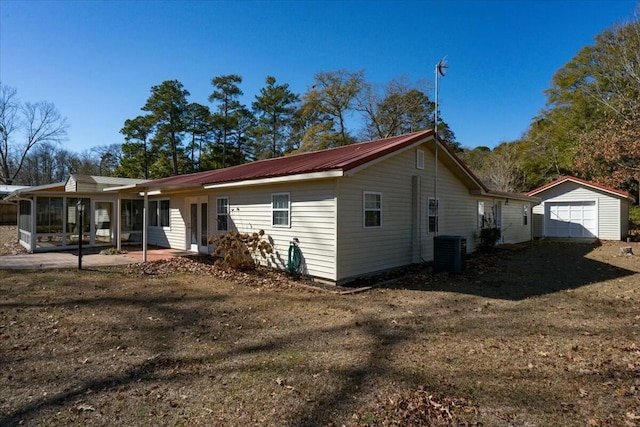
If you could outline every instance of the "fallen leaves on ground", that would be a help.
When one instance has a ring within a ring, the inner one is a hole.
[[[161,276],[179,273],[187,273],[205,276],[210,276],[244,285],[274,289],[287,289],[300,286],[301,282],[294,280],[283,272],[266,267],[259,267],[251,271],[240,271],[215,264],[215,258],[210,256],[181,256],[168,259],[129,265],[127,269],[129,273],[137,275],[152,275]]]
[[[438,397],[428,391],[423,387],[419,387],[415,392],[400,395],[380,402],[372,412],[361,414],[354,414],[353,418],[361,421],[366,426],[405,426],[409,427],[426,426],[476,426],[481,425],[477,422],[478,408],[465,399],[448,397]]]

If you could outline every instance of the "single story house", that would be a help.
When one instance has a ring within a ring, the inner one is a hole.
[[[221,169],[148,181],[72,174],[67,182],[15,191],[5,199],[18,204],[19,232],[20,243],[32,252],[77,247],[80,235],[87,246],[142,244],[144,260],[147,246],[152,245],[209,254],[213,252],[212,238],[232,230],[244,233],[263,231],[275,250],[265,264],[282,269],[286,268],[290,243],[296,241],[301,253],[303,274],[340,284],[356,277],[415,263],[434,260],[434,237],[452,235],[464,240],[463,254],[477,249],[481,229],[490,225],[502,230],[500,243],[515,243],[532,240],[531,208],[541,201],[537,196],[499,192],[488,189],[446,145],[435,139],[433,129],[409,134],[330,149],[259,161]],[[82,233],[79,229],[80,213],[84,221]]]
[[[211,238],[232,230],[244,233],[264,231],[275,252],[265,263],[277,268],[285,269],[290,242],[298,242],[305,274],[338,283],[360,276],[401,266],[434,259],[434,237],[441,235],[456,235],[466,240],[466,251],[474,251],[479,242],[479,230],[489,224],[495,224],[503,230],[502,243],[515,243],[533,239],[530,216],[532,206],[540,202],[538,197],[490,191],[446,145],[436,141],[431,130],[324,150],[271,159],[215,170],[108,188],[104,191],[117,193],[119,199],[132,200],[142,196],[147,224],[143,238],[143,249],[149,244],[203,253],[212,253]]]
[[[579,238],[597,238],[605,240],[625,240],[628,233],[629,211],[629,204],[636,201],[629,193],[570,176],[565,176],[527,193],[530,196],[536,196],[541,199],[541,203],[533,208],[533,234],[535,238],[546,237]]]
[[[120,200],[117,193],[109,193],[102,190],[110,187],[145,182],[145,180],[72,174],[66,182],[16,189],[3,200],[18,206],[18,235],[20,244],[30,252],[77,248],[80,236],[83,240],[83,245],[92,246],[114,246],[117,240],[141,242],[142,228],[142,202],[139,195],[132,200]],[[83,223],[80,231],[80,215],[82,215]],[[121,229],[119,234],[116,229],[118,224]]]
[[[14,203],[5,202],[3,199],[10,194],[15,191],[27,188],[26,186],[4,185],[0,185],[0,224],[11,224],[15,225],[17,217],[17,207]]]

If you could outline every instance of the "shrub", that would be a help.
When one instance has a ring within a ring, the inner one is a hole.
[[[496,227],[485,227],[480,230],[480,248],[484,250],[489,250],[493,248],[501,237],[501,232],[500,228]]]
[[[115,247],[111,247],[103,249],[98,253],[101,255],[112,255],[125,254],[128,252],[120,250],[119,250]]]
[[[215,262],[217,263],[240,271],[254,270],[257,266],[257,257],[267,258],[267,254],[273,253],[273,248],[271,244],[263,239],[265,232],[261,230],[258,232],[242,234],[234,231],[209,239],[209,243],[215,244],[216,248],[212,255],[220,258]]]

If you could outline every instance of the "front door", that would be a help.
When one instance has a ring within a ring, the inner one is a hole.
[[[188,218],[187,227],[187,246],[192,252],[209,253],[208,244],[208,197],[194,197],[187,199]]]

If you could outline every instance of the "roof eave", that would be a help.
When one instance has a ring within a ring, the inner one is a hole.
[[[285,182],[296,182],[323,179],[336,178],[344,176],[346,174],[340,169],[326,171],[306,173],[273,177],[226,182],[204,184],[203,187],[205,189],[224,188],[250,186],[273,184]]]

